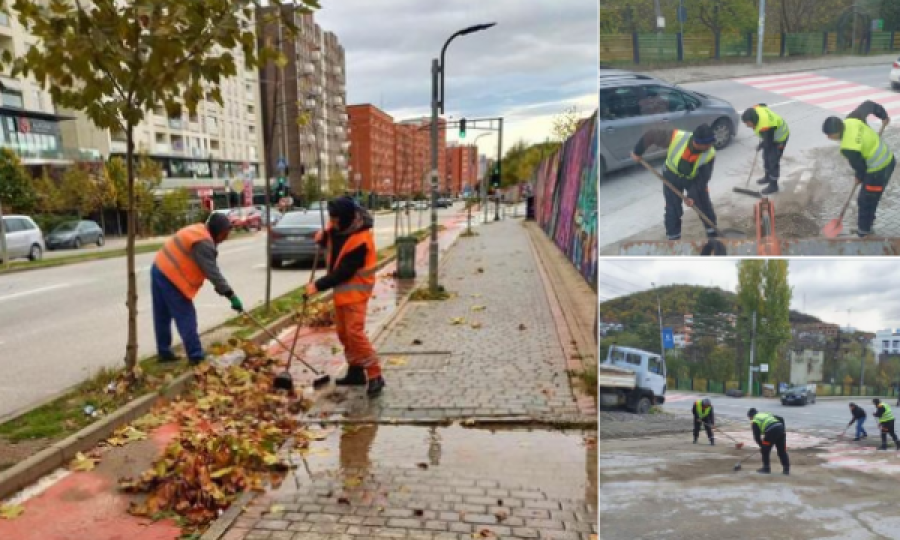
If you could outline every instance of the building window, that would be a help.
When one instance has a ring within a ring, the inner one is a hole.
[[[0,92],[0,96],[2,96],[2,104],[9,107],[20,108],[20,109],[24,108],[23,98],[21,92],[7,89]]]
[[[166,134],[162,133],[157,133],[155,134],[156,142],[161,144],[166,142]]]

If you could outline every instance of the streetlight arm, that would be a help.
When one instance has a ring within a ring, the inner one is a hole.
[[[440,63],[438,67],[438,74],[440,78],[440,92],[438,98],[438,102],[441,114],[445,113],[444,106],[444,91],[445,53],[450,43],[457,37],[488,29],[496,25],[498,23],[489,23],[485,24],[474,25],[460,30],[451,35],[445,42],[441,50],[440,59]]]

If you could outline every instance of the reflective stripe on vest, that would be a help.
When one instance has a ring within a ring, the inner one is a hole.
[[[752,422],[758,425],[762,433],[765,433],[769,427],[779,422],[774,416],[768,413],[757,413],[753,418]]]
[[[871,173],[879,171],[887,167],[893,156],[889,149],[880,138],[866,123],[853,118],[849,118],[844,121],[844,129],[840,148],[860,152],[866,161],[867,172]]]
[[[706,418],[709,414],[711,410],[711,406],[704,411],[702,404],[702,400],[698,400],[695,404],[695,409],[700,419]]]
[[[184,227],[166,241],[162,248],[157,253],[154,263],[163,275],[188,299],[193,299],[202,287],[206,276],[191,256],[191,249],[196,243],[213,240],[206,226],[202,223]]]
[[[762,105],[754,107],[758,115],[758,122],[754,131],[759,137],[762,130],[768,128],[775,128],[774,138],[776,142],[782,143],[787,139],[790,133],[787,124],[782,117],[772,111],[768,108]]]
[[[878,406],[884,409],[882,416],[879,417],[879,422],[882,423],[894,420],[894,416],[890,407],[890,406],[884,403],[882,403]]]
[[[691,137],[690,133],[683,131],[675,130],[669,147],[666,161],[666,165],[669,170],[677,175],[682,176],[679,172],[679,165],[683,154],[689,143]],[[712,160],[715,155],[715,148],[710,146],[710,149],[702,153],[698,158],[688,179],[695,178],[700,167]]]
[[[374,236],[371,229],[357,232],[348,237],[337,258],[333,268],[338,267],[344,255],[352,251],[362,245],[366,245],[366,255],[364,265],[347,282],[337,285],[334,289],[333,299],[335,306],[339,306],[366,301],[371,297],[374,288],[377,260],[377,255],[374,243]],[[331,244],[329,239],[329,254],[331,250]]]

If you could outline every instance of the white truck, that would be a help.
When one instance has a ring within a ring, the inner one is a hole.
[[[615,407],[626,406],[629,410],[642,414],[649,412],[652,405],[664,403],[666,388],[666,369],[664,360],[657,354],[638,349],[613,345],[609,348],[606,360],[600,364],[598,375],[600,406]]]

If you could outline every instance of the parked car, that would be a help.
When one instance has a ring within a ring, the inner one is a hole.
[[[439,208],[449,208],[452,206],[453,202],[451,199],[447,198],[440,198],[437,200],[436,207]]]
[[[889,78],[891,85],[894,90],[900,90],[900,57],[893,63]]]
[[[269,222],[270,225],[276,225],[283,215],[280,211],[273,207],[269,209],[271,212]],[[266,214],[266,205],[255,205],[255,207],[262,217]]]
[[[427,201],[423,200],[418,200],[420,201],[415,201],[413,202],[413,206],[412,208],[419,210],[423,210],[428,209],[430,205]]]
[[[413,208],[413,204],[414,203],[403,200],[399,201],[395,201],[392,205],[392,210],[402,210],[408,208],[406,207]]]
[[[262,229],[262,214],[255,207],[239,207],[241,208],[215,210],[214,213],[220,213],[226,215],[231,223],[233,229],[255,230],[258,231]]]
[[[91,244],[95,244],[98,246],[103,246],[105,242],[103,231],[100,226],[96,222],[88,220],[70,221],[62,223],[55,228],[46,238],[45,243],[48,250],[53,250],[63,248],[68,248],[79,249],[82,245]]]
[[[21,215],[2,216],[9,260],[20,258],[27,258],[32,261],[41,260],[45,246],[42,232],[38,226],[30,217]],[[4,257],[0,252],[0,262]]]
[[[311,261],[315,258],[316,247],[314,239],[316,233],[322,229],[319,212],[305,212],[289,212],[285,214],[276,226],[272,228],[271,233],[272,242],[270,263],[274,267],[280,267],[286,261]],[[320,255],[320,261],[324,263],[324,255]]]
[[[803,385],[790,387],[781,397],[781,402],[783,406],[794,404],[805,405],[815,403],[816,399],[815,385]]]
[[[599,127],[600,175],[634,165],[630,155],[637,142],[648,129],[663,127],[692,131],[700,125],[705,123],[711,126],[716,138],[714,145],[717,150],[724,148],[730,143],[740,122],[738,113],[729,102],[703,93],[688,90],[653,77],[621,70],[601,70],[599,78]],[[667,149],[652,147],[644,155],[645,160],[665,156]]]

